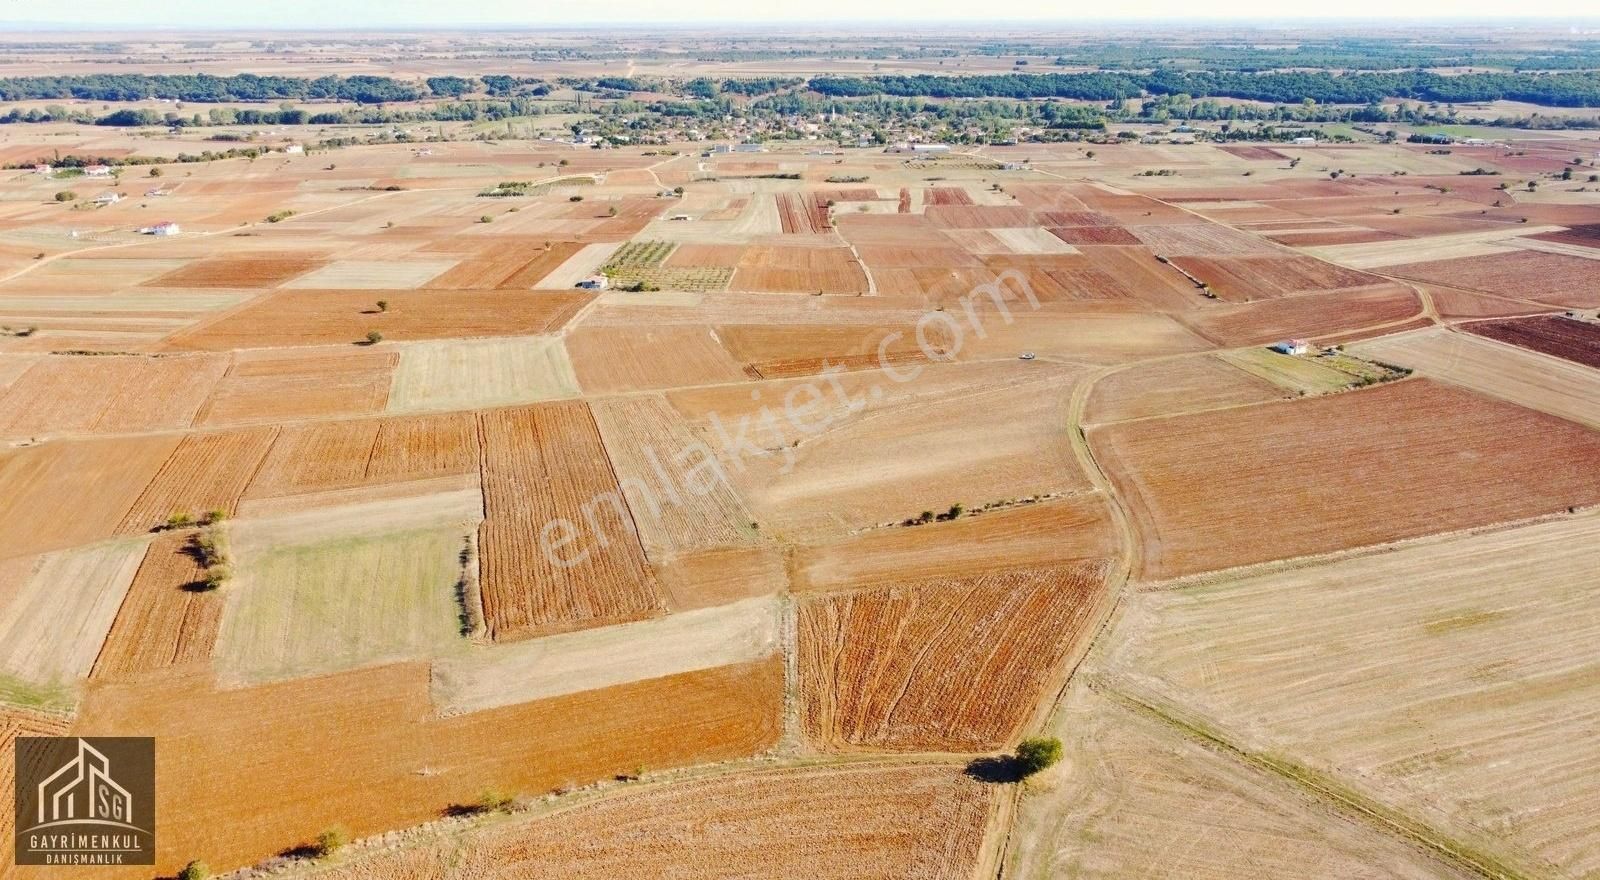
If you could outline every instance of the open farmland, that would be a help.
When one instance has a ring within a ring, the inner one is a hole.
[[[563,876],[585,880],[634,880],[640,878],[739,878],[753,875],[780,880],[854,880],[861,877],[904,877],[925,880],[965,880],[974,872],[983,842],[982,830],[995,803],[992,789],[963,776],[958,766],[934,764],[779,769],[727,774],[617,794],[545,816],[423,841],[393,852],[374,854],[325,873],[326,880],[411,880],[478,877],[531,878],[547,876],[550,864],[560,864]]]
[[[1452,383],[1582,424],[1600,429],[1600,372],[1563,360],[1469,334],[1434,328],[1387,336],[1357,344],[1351,348],[1362,355],[1412,368],[1422,375]]]
[[[1110,686],[1193,721],[1252,754],[1273,754],[1285,765],[1305,768],[1302,777],[1352,791],[1416,827],[1418,837],[1450,844],[1479,863],[1530,876],[1585,876],[1600,868],[1591,782],[1600,749],[1582,730],[1593,724],[1597,671],[1595,593],[1587,588],[1597,521],[1592,514],[1485,534],[1419,542],[1391,552],[1191,588],[1136,593],[1105,663]]]
[[[380,288],[361,292],[334,290],[280,291],[255,300],[248,305],[174,336],[165,346],[179,350],[220,350],[327,344],[350,344],[362,341],[370,330],[380,332],[385,340],[396,341],[520,335],[546,332],[559,328],[591,298],[586,293],[549,291],[535,294],[510,291],[398,290]]]
[[[625,622],[660,614],[663,602],[644,557],[635,526],[587,404],[554,403],[486,412],[481,418],[485,519],[480,533],[483,612],[490,637],[504,639]]]
[[[592,411],[646,552],[653,558],[663,554],[743,545],[755,541],[751,516],[733,490],[713,451],[697,439],[681,415],[660,396],[637,396],[593,403]]]
[[[496,340],[431,342],[408,345],[402,350],[387,403],[389,412],[404,412],[456,409],[514,404],[577,395],[577,381],[561,339],[553,336]]]
[[[206,662],[211,656],[225,599],[219,591],[203,589],[206,573],[197,556],[193,531],[177,531],[162,535],[149,544],[93,667],[94,678],[134,677],[152,672]]]
[[[1591,566],[1600,505],[1600,374],[1589,335],[1600,196],[1588,180],[1595,107],[1416,98],[1434,89],[1521,86],[1592,104],[1589,43],[1546,26],[1327,36],[1307,28],[1095,36],[1068,25],[897,39],[891,31],[735,38],[713,27],[408,32],[129,36],[29,30],[0,47],[0,184],[0,739],[25,731],[157,737],[159,845],[149,870],[85,867],[83,877],[174,876],[192,858],[237,878],[865,879],[1599,877]],[[1406,83],[1412,97],[1352,106],[1324,100],[1323,62],[1339,83]],[[1059,737],[1061,762],[1028,776],[1025,741]],[[1282,103],[1209,93],[1257,80],[1297,96]],[[101,98],[122,77],[181,97]],[[313,856],[319,835],[340,825],[353,841],[336,855]],[[1111,85],[1126,101],[1048,96]],[[1408,143],[1446,131],[1494,145]],[[193,89],[244,89],[252,98],[213,102]],[[183,224],[176,234],[139,234],[158,217]],[[1268,351],[1282,340],[1308,340],[1303,357]]]
[[[323,829],[340,822],[360,836],[435,819],[452,804],[475,803],[487,785],[534,793],[632,771],[641,764],[658,769],[745,757],[769,747],[779,735],[783,674],[780,662],[764,661],[648,680],[442,719],[432,713],[426,663],[404,663],[220,691],[203,675],[138,683],[100,683],[83,707],[72,729],[102,735],[159,736],[157,810],[164,815],[206,815],[217,824],[173,823],[158,840],[156,871],[174,872],[200,850],[218,870],[248,864],[266,854],[312,841]],[[239,787],[217,787],[205,775],[186,772],[197,765],[227,767],[270,781],[267,794],[242,796]],[[270,737],[259,737],[263,719],[293,717]]]
[[[0,684],[20,681],[21,691],[6,688],[0,695],[9,701],[45,705],[70,704],[72,692],[80,680],[88,676],[144,555],[145,541],[128,539],[45,555],[36,566],[30,578],[0,606]]]
[[[452,643],[461,636],[463,615],[456,591],[462,579],[461,559],[468,528],[443,528],[347,538],[302,545],[247,547],[242,541],[236,553],[245,574],[231,584],[216,649],[219,667],[228,678],[253,681],[330,671],[423,655]]]
[[[1571,361],[1583,365],[1600,369],[1600,323],[1573,320],[1557,316],[1538,316],[1514,320],[1474,323],[1464,328],[1479,335]]]
[[[1026,799],[1018,821],[1010,876],[1032,880],[1063,876],[1090,878],[1136,877],[1172,880],[1232,880],[1239,877],[1300,877],[1310,872],[1323,877],[1465,878],[1479,875],[1442,864],[1406,842],[1386,835],[1357,815],[1340,815],[1288,782],[1191,739],[1147,713],[1087,686],[1074,686],[1052,729],[1064,740],[1067,759]]]
[[[1092,563],[1066,568],[1004,572],[963,579],[945,579],[809,597],[801,603],[798,614],[802,715],[806,734],[819,746],[853,749],[978,751],[1006,746],[1055,677],[1066,658],[1081,651],[1104,598],[1104,566]]]
[[[1314,554],[1535,516],[1600,502],[1600,484],[1593,480],[1588,463],[1600,450],[1600,434],[1554,417],[1445,385],[1414,379],[1354,392],[1092,428],[1088,440],[1134,514],[1143,545],[1143,577],[1157,579]],[[1337,464],[1346,460],[1363,462],[1359,477]],[[1303,431],[1303,425],[1338,426],[1337,430]],[[1413,503],[1415,496],[1432,499],[1426,506]]]
[[[187,514],[197,518],[219,510],[230,516],[236,512],[238,502],[276,438],[277,428],[267,426],[226,431],[203,432],[186,435],[140,495],[122,521],[119,531],[133,533],[149,530],[166,522],[173,514]]]

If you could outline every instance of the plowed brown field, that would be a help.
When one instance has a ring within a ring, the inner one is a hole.
[[[165,522],[174,513],[186,512],[198,516],[220,509],[231,515],[236,512],[237,504],[271,446],[278,431],[273,426],[186,435],[125,516],[118,531],[127,534],[146,531]]]
[[[167,288],[261,288],[274,286],[325,264],[325,260],[313,257],[285,256],[218,257],[197,260],[181,268],[146,282],[145,286]]]
[[[775,659],[664,677],[441,719],[430,706],[427,664],[400,664],[232,690],[218,690],[202,675],[134,683],[94,682],[73,730],[96,735],[157,736],[158,873],[171,874],[190,859],[203,858],[215,869],[230,869],[309,842],[324,828],[341,823],[360,836],[435,819],[451,805],[475,803],[487,787],[534,794],[611,777],[643,765],[654,770],[748,756],[768,748],[779,735],[783,680],[782,661]],[[83,877],[124,877],[126,869],[80,868]],[[293,719],[260,736],[265,718]]]
[[[1209,285],[1211,289],[1221,299],[1228,302],[1244,302],[1282,296],[1293,293],[1325,291],[1379,284],[1383,282],[1382,278],[1308,257],[1271,257],[1210,258],[1206,257],[1175,257],[1172,262]]]
[[[557,876],[574,880],[726,880],[759,877],[769,880],[860,880],[864,878],[916,878],[920,880],[967,880],[973,875],[998,789],[971,780],[955,765],[869,765],[840,768],[798,768],[729,774],[619,794],[543,817],[518,821],[456,837],[434,838],[396,852],[382,853],[335,868],[326,880],[420,880],[484,878],[527,880]]]
[[[664,603],[644,558],[638,534],[589,409],[582,402],[564,402],[485,412],[480,419],[486,518],[480,531],[483,615],[491,638],[508,639],[636,620],[662,613]]]
[[[206,575],[191,547],[192,531],[164,534],[149,546],[108,635],[91,675],[95,678],[130,678],[169,668],[208,661],[216,639],[225,596],[219,591],[196,590]]]
[[[1221,306],[1174,314],[1175,318],[1217,344],[1229,347],[1268,342],[1291,337],[1315,337],[1349,331],[1380,324],[1397,324],[1421,314],[1422,304],[1414,291],[1399,285],[1389,285],[1353,291],[1302,295],[1253,303]]]
[[[851,749],[980,751],[1000,747],[1013,738],[1069,655],[1086,644],[1087,628],[1105,595],[1105,568],[1101,562],[1063,568],[1022,570],[961,579],[943,579],[803,599],[798,608],[798,643],[803,725],[808,736],[820,746]]]
[[[1586,258],[1533,251],[1514,253],[1501,253],[1457,259],[1403,264],[1385,268],[1388,274],[1557,305],[1585,308],[1600,306],[1600,291],[1593,283],[1600,263]],[[1531,279],[1537,279],[1537,284],[1529,285]]]
[[[0,535],[5,536],[0,555],[7,557],[76,546],[113,535],[138,497],[180,442],[178,436],[151,436],[63,441],[0,452]]]
[[[1569,319],[1561,316],[1539,316],[1514,320],[1476,323],[1465,325],[1470,332],[1592,367],[1600,368],[1600,324]]]
[[[1600,481],[1594,480],[1592,463],[1600,452],[1600,435],[1562,419],[1427,380],[1408,380],[1360,391],[1092,428],[1087,437],[1131,511],[1144,542],[1143,577],[1155,579],[1321,553],[1536,516],[1600,502]]]
[[[742,257],[730,286],[733,290],[802,293],[857,294],[867,290],[865,275],[848,248],[817,248],[751,247]]]

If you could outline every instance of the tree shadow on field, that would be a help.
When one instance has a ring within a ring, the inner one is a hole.
[[[1024,776],[1020,763],[1012,756],[987,756],[974,759],[965,767],[965,775],[981,782],[996,784],[1016,783],[1022,780]]]
[[[312,843],[303,843],[280,851],[277,856],[288,859],[308,859],[315,858],[321,855],[321,851],[317,845]]]

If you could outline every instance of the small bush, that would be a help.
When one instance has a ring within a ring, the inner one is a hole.
[[[581,195],[573,195],[569,197],[569,201],[574,203],[583,201],[584,197]]]
[[[384,338],[382,333],[376,330],[371,330],[365,336],[365,343],[369,345],[374,345],[382,342]]]
[[[162,176],[162,170],[158,167],[151,167],[149,170],[148,176],[154,178]]]
[[[318,836],[314,847],[316,854],[320,857],[326,857],[330,856],[349,843],[349,831],[343,825],[334,825],[322,831]]]
[[[481,215],[478,222],[485,224],[493,222],[493,218],[488,215]]]
[[[1016,749],[1015,760],[1018,769],[1023,777],[1031,776],[1059,762],[1062,756],[1063,746],[1059,739],[1052,737],[1032,737],[1023,740]]]
[[[195,860],[186,864],[179,872],[177,876],[178,880],[208,880],[211,875],[210,867],[204,862]]]
[[[216,508],[207,512],[205,516],[205,521],[207,525],[216,525],[228,520],[228,512],[220,508]]]
[[[377,310],[380,312],[387,312],[389,307],[388,301],[379,299],[376,303]]]
[[[77,197],[76,193],[69,191],[58,191],[54,197],[55,201],[60,202],[69,202],[75,200]]]
[[[166,521],[166,528],[173,529],[184,528],[193,525],[195,521],[193,515],[187,512],[175,512],[170,514]]]
[[[513,806],[515,801],[514,796],[504,790],[496,789],[487,789],[480,794],[477,806],[483,812],[508,812]]]

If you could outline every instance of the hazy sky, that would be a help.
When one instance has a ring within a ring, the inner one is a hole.
[[[463,3],[434,0],[161,0],[79,0],[58,4],[0,0],[0,23],[56,24],[83,27],[132,25],[193,28],[243,27],[280,29],[346,27],[391,28],[419,25],[439,27],[505,24],[556,26],[591,23],[769,23],[803,21],[818,23],[891,21],[936,23],[985,20],[994,8],[967,0],[814,0],[780,3],[773,0],[692,0],[670,3],[657,0],[562,0],[469,0]],[[1289,3],[1260,0],[1116,0],[1106,3],[1055,3],[1008,4],[1003,8],[1007,20],[1089,21],[1094,18],[1213,19],[1283,19],[1309,16],[1363,19],[1470,18],[1507,15],[1597,21],[1600,9],[1593,0],[1434,0],[1341,0],[1335,3]]]

